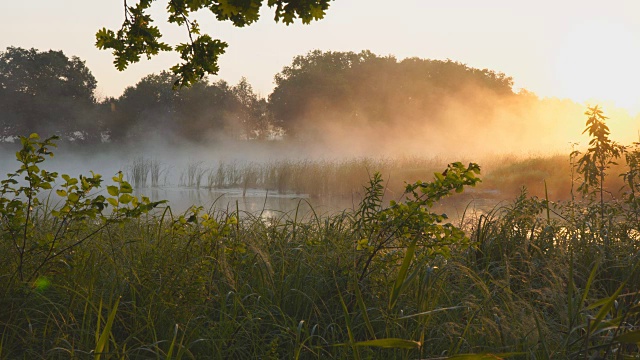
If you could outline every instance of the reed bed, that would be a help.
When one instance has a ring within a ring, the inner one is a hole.
[[[239,188],[245,191],[252,188],[267,190],[283,194],[288,193],[307,194],[313,197],[340,196],[351,196],[355,193],[362,193],[362,186],[374,172],[382,172],[387,177],[390,189],[401,193],[406,181],[414,181],[421,177],[430,176],[440,167],[447,165],[437,159],[408,158],[386,159],[359,158],[344,160],[279,160],[260,163],[256,162],[220,161],[214,166],[207,167],[203,162],[194,162],[189,164],[182,174],[179,184],[184,186],[217,189]]]
[[[162,184],[160,181],[163,177],[165,186],[167,183],[167,179],[170,167],[166,166],[156,158],[147,158],[140,156],[133,159],[130,164],[126,168],[126,173],[128,181],[136,188],[143,188],[149,186],[154,187],[158,187]],[[147,182],[150,178],[150,184]]]
[[[388,198],[395,198],[402,194],[407,183],[432,177],[434,172],[440,171],[446,164],[445,159],[421,157],[369,158],[364,157],[338,160],[296,160],[286,159],[263,162],[247,161],[221,161],[211,166],[203,161],[190,161],[182,170],[176,185],[188,187],[207,189],[242,189],[245,194],[248,189],[260,189],[282,194],[304,194],[314,198],[343,197],[359,199],[362,194],[363,186],[374,172],[380,172],[385,180]],[[581,180],[578,176],[571,177],[571,165],[569,155],[550,155],[526,157],[501,157],[490,160],[483,168],[483,181],[474,191],[474,197],[503,200],[517,197],[524,186],[532,196],[545,197],[545,183],[549,198],[555,200],[568,200],[572,198],[572,183],[574,192]],[[141,158],[134,162],[130,172],[134,174],[143,174],[143,168],[151,169],[151,187],[171,185],[170,170],[177,167],[163,165],[157,160]],[[621,178],[611,177],[605,186],[609,194],[616,194],[624,184]],[[147,186],[146,177],[139,176],[129,176],[134,186]],[[621,173],[626,165],[622,159],[620,164],[613,167],[612,173]]]
[[[143,157],[136,157],[132,162],[130,166],[128,166],[127,171],[129,180],[135,188],[139,188],[146,187],[147,179],[152,168],[151,164],[152,164],[151,160],[147,159]]]
[[[640,353],[634,339],[640,328],[639,307],[640,275],[638,271],[640,243],[636,222],[621,211],[607,229],[612,241],[605,243],[601,234],[589,227],[599,219],[586,203],[550,203],[523,193],[511,202],[484,215],[466,219],[465,229],[471,240],[469,246],[450,246],[450,254],[425,250],[423,259],[410,266],[411,280],[405,284],[395,306],[389,307],[392,286],[401,268],[392,250],[374,263],[365,277],[359,278],[362,263],[358,263],[362,216],[358,209],[332,215],[279,213],[268,219],[252,213],[240,214],[232,210],[207,213],[198,208],[180,216],[167,211],[105,228],[92,241],[83,243],[51,266],[39,280],[23,283],[11,276],[8,242],[1,243],[0,260],[0,359],[28,358],[33,359],[103,358],[134,359],[162,358],[269,359],[347,359],[354,358],[441,359],[460,354],[495,354],[493,358],[539,359],[632,358]],[[389,348],[352,345],[372,339],[402,339],[421,344],[412,348]],[[45,215],[34,219],[43,238],[52,224]],[[631,334],[625,343],[616,340],[623,333]]]

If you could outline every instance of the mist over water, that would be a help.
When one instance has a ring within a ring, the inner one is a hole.
[[[44,168],[74,176],[95,171],[107,181],[119,172],[137,188],[137,193],[155,200],[168,199],[175,211],[182,212],[192,205],[222,208],[235,207],[250,211],[299,209],[302,200],[329,212],[356,206],[372,173],[381,172],[387,184],[386,199],[400,199],[405,182],[427,181],[453,161],[480,163],[485,181],[464,200],[509,199],[523,187],[540,196],[544,182],[550,184],[549,195],[559,199],[567,196],[570,188],[568,153],[586,148],[588,139],[583,133],[586,106],[565,99],[541,98],[525,90],[514,92],[512,78],[488,69],[478,70],[457,62],[411,58],[400,61],[368,52],[313,52],[297,57],[275,77],[276,87],[267,99],[259,97],[244,78],[236,85],[207,81],[177,92],[170,90],[173,79],[170,73],[153,74],[141,79],[137,86],[127,88],[120,98],[95,103],[90,73],[85,70],[86,83],[62,85],[79,87],[78,93],[86,97],[81,103],[66,102],[58,107],[73,122],[61,122],[56,130],[55,115],[41,121],[36,115],[50,110],[49,102],[59,103],[58,97],[43,93],[28,122],[16,122],[16,111],[3,115],[5,139],[18,135],[10,131],[38,131],[43,138],[54,132],[62,137],[54,158],[45,162]],[[640,116],[604,104],[612,139],[626,145],[637,141]],[[14,154],[20,144],[3,143],[0,170],[6,173],[16,168]],[[47,56],[65,57],[62,53],[38,53],[44,60]],[[18,87],[13,95],[19,100],[26,96]],[[12,53],[37,53],[13,48]],[[7,102],[7,109],[18,103]]]
[[[385,124],[376,124],[362,119],[358,122],[340,120],[341,116],[335,113],[330,119],[324,119],[321,110],[309,109],[314,125],[298,137],[272,141],[257,141],[235,140],[219,136],[207,142],[167,141],[160,137],[142,138],[127,144],[98,144],[93,147],[62,143],[54,158],[47,160],[44,167],[49,170],[76,176],[83,174],[88,175],[90,170],[103,175],[106,183],[121,170],[133,185],[133,163],[142,160],[155,162],[161,167],[157,187],[152,187],[150,178],[135,191],[154,200],[169,200],[173,211],[181,213],[193,205],[223,209],[229,208],[272,215],[269,211],[310,211],[309,204],[320,213],[339,211],[357,205],[369,174],[380,170],[387,179],[399,183],[431,179],[433,172],[443,170],[447,163],[458,161],[480,163],[485,174],[507,163],[534,157],[547,157],[559,154],[567,155],[571,151],[570,142],[579,143],[576,148],[583,148],[586,142],[581,130],[584,125],[583,106],[568,101],[512,96],[507,100],[498,98],[488,99],[486,93],[483,100],[496,105],[483,113],[468,107],[459,99],[452,99],[434,120],[429,113],[416,113]],[[331,164],[350,161],[360,174],[358,185],[340,194],[312,194],[289,188],[277,189],[241,184],[213,188],[206,178],[224,166],[240,169],[287,163]],[[638,119],[619,109],[613,109],[610,124],[613,138],[622,143],[637,141],[637,133],[629,130],[638,127]],[[4,144],[0,170],[5,174],[17,168],[13,158],[19,144]],[[418,167],[399,171],[375,161],[402,162]],[[189,166],[202,173],[199,185],[187,181]],[[482,94],[466,92],[465,96],[478,99]],[[460,204],[452,211],[459,212],[468,204]],[[387,198],[392,199],[399,194],[389,193]],[[423,163],[411,159],[423,159]],[[476,199],[483,200],[481,193]],[[423,166],[428,159],[429,166]]]

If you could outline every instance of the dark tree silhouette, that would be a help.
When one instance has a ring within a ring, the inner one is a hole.
[[[171,89],[171,84],[177,79],[175,75],[166,71],[159,74],[148,75],[142,79],[133,87],[128,87],[120,98],[112,100],[113,110],[109,126],[111,137],[114,141],[122,141],[151,136],[196,141],[205,141],[219,135],[243,139],[251,139],[259,136],[264,109],[264,100],[259,99],[245,79],[241,80],[239,84],[233,87],[222,81],[212,83],[201,81],[188,88],[175,91]]]
[[[66,138],[85,141],[94,140],[100,130],[100,125],[95,119],[95,95],[96,81],[84,62],[75,56],[69,58],[61,51],[52,51],[40,52],[35,49],[26,49],[11,47],[0,53],[0,131],[3,136],[15,136],[36,132],[44,134],[56,134]]]

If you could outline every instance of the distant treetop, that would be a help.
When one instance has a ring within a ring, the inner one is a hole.
[[[97,82],[82,60],[74,56],[69,58],[61,51],[41,51],[16,47],[9,47],[4,51],[0,51],[0,137],[4,138],[37,132],[44,134],[54,134],[67,138],[81,138],[86,140],[92,134],[96,134],[99,125],[92,115],[93,108],[96,102],[95,93]]]
[[[450,60],[437,60],[410,58],[399,61],[394,56],[379,56],[367,50],[359,52],[325,52],[317,50],[293,58],[292,63],[275,76],[276,87],[269,96],[269,107],[275,120],[290,134],[297,134],[318,124],[334,121],[355,123],[362,122],[392,124],[400,119],[407,124],[412,119],[422,122],[426,116],[433,122],[444,121],[450,116],[447,112],[453,99],[465,105],[465,109],[476,109],[478,114],[490,111],[496,98],[514,96],[512,78],[502,73],[486,69],[478,69]]]

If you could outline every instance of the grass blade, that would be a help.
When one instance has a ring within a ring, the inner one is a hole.
[[[361,310],[361,311],[365,325],[369,333],[369,336],[374,339],[376,338],[375,332],[369,318],[367,309],[365,304],[363,298],[359,285],[356,279],[355,293],[357,302]]]
[[[640,344],[640,330],[635,330],[620,335],[615,338],[614,341],[625,344]]]
[[[461,354],[452,356],[447,358],[447,360],[498,360],[510,357],[522,355],[525,353],[502,353],[498,354],[484,353],[482,354]]]
[[[358,342],[353,345],[358,346],[365,346],[387,348],[412,349],[417,349],[421,347],[421,343],[416,341],[402,339],[396,338],[387,338],[383,339],[378,339]]]
[[[410,265],[413,258],[418,238],[415,238],[407,248],[406,253],[398,273],[398,276],[395,282],[390,296],[389,305],[389,309],[392,309],[395,305],[402,289],[405,283],[405,280],[407,276],[408,269]]]
[[[120,299],[119,297],[115,303],[111,311],[108,316],[107,321],[103,330],[99,338],[94,351],[95,356],[94,357],[95,360],[99,360],[101,357],[103,351],[111,333],[111,329],[116,315]]]

